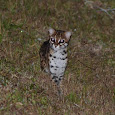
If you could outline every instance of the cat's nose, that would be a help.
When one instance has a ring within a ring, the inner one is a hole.
[[[59,45],[55,45],[55,49],[57,46]]]

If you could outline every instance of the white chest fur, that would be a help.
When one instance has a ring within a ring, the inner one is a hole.
[[[65,49],[67,48],[56,51],[52,54],[50,54],[49,61],[49,66],[51,74],[58,76],[63,76],[67,63],[67,49]]]

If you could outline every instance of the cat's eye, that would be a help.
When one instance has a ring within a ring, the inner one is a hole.
[[[49,39],[52,40],[50,41],[54,43],[55,41],[55,39],[54,38]]]
[[[64,43],[65,41],[66,40],[62,39],[58,42],[60,43]]]

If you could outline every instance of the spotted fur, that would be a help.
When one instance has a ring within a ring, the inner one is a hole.
[[[40,57],[41,69],[49,73],[50,73],[50,75],[53,81],[59,86],[64,74],[67,64],[67,47],[71,36],[71,32],[67,31],[57,30],[50,28],[48,32],[49,32],[49,39],[43,43],[40,49],[40,53],[39,51]]]

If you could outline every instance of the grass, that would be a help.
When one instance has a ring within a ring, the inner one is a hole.
[[[113,115],[115,112],[115,87],[114,83],[115,77],[115,52],[114,48],[115,38],[115,12],[109,12],[111,17],[104,12],[96,9],[90,4],[85,4],[85,2],[80,0],[52,0],[44,1],[36,0],[24,0],[20,1],[12,0],[6,0],[8,1],[1,0],[0,3],[1,4],[0,9],[0,115],[13,115],[17,114],[20,115],[38,115],[55,115],[59,114],[66,115],[74,115],[78,114],[93,115]],[[55,86],[52,84],[48,75],[40,71],[39,53],[39,49],[43,41],[47,40],[47,31],[49,27],[59,29],[72,31],[72,38],[69,45],[68,50],[68,66],[65,73],[64,79],[62,83],[62,88],[64,95],[64,99],[60,101],[56,93]],[[115,1],[94,0],[93,3],[94,4],[101,7],[105,9],[110,8],[115,8]]]

